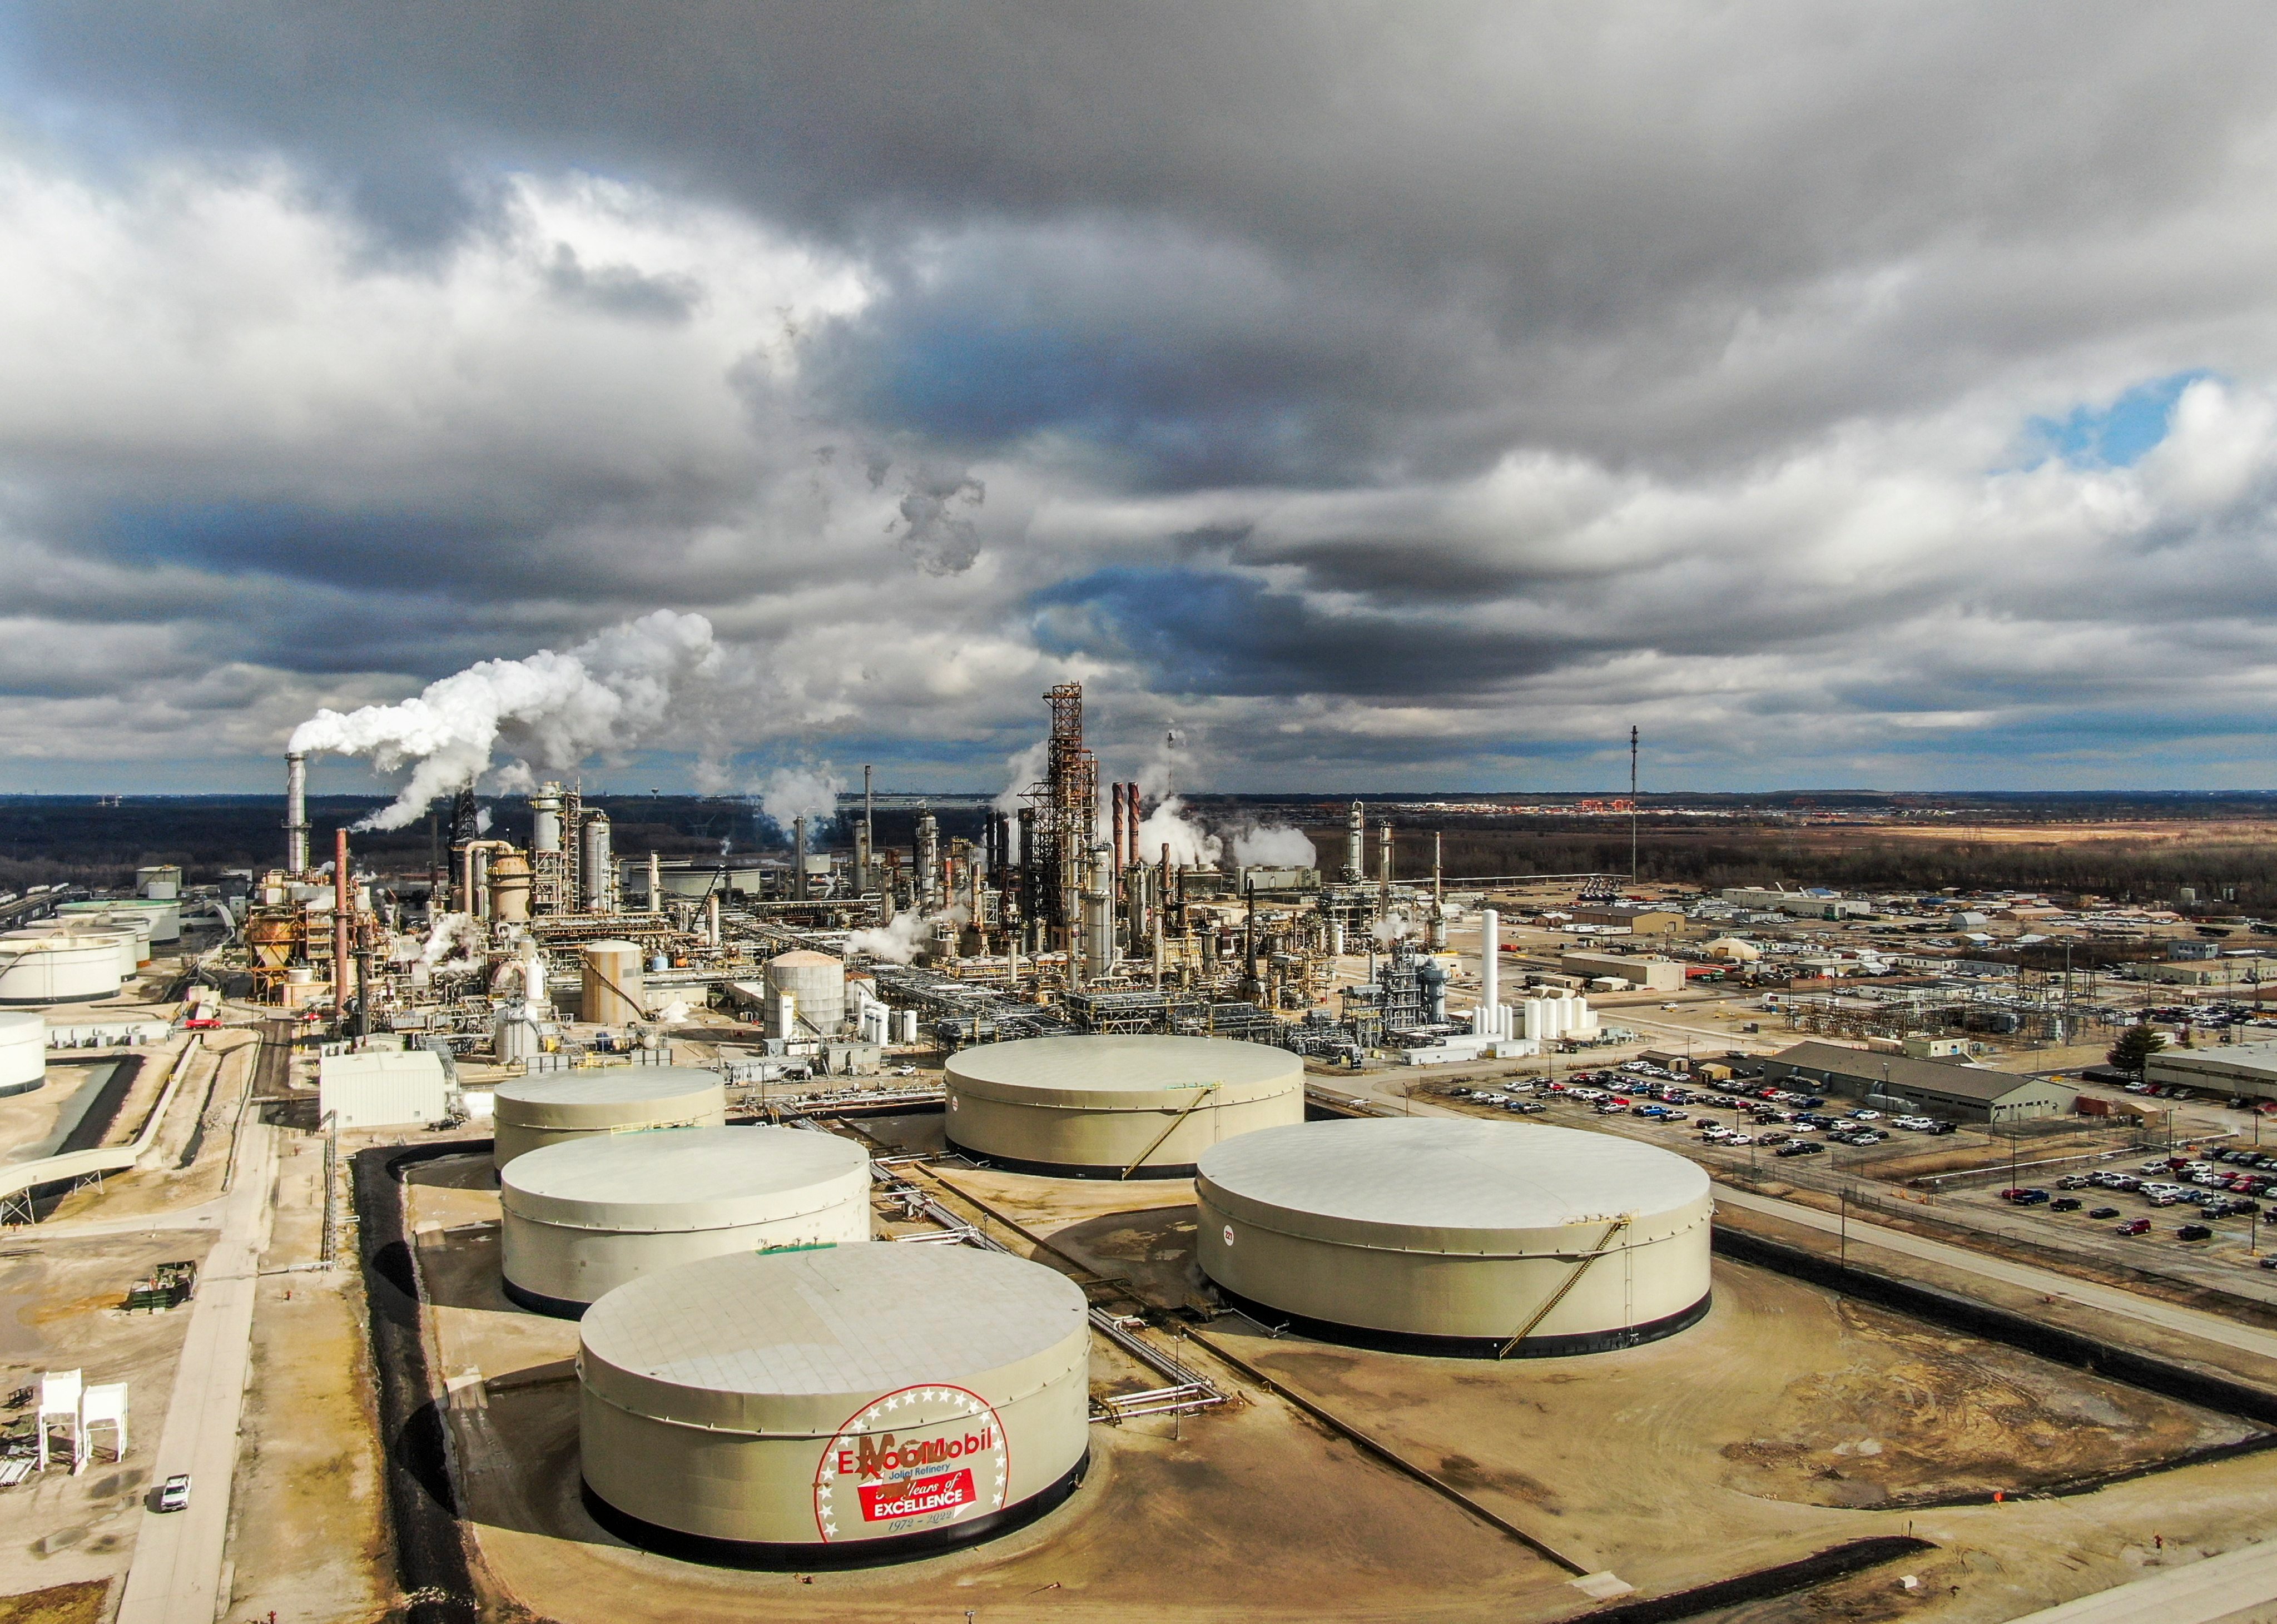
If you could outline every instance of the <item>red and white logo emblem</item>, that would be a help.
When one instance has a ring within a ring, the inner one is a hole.
[[[814,1489],[817,1527],[825,1542],[928,1531],[1003,1508],[1009,1479],[1009,1456],[1001,1419],[986,1402],[960,1387],[924,1386],[903,1389],[876,1399],[842,1424],[819,1460]]]

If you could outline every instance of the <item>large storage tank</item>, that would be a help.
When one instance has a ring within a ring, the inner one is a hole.
[[[35,1010],[0,1011],[0,1097],[37,1090],[44,1082],[46,1058],[46,1018]]]
[[[1202,1153],[1196,1179],[1199,1264],[1211,1281],[1260,1315],[1395,1345],[1499,1356],[1564,1355],[1635,1346],[1694,1324],[1710,1308],[1710,1184],[1704,1170],[1682,1156],[1615,1136],[1548,1127],[1452,1119],[1381,1118],[1316,1122],[1248,1135]]]
[[[692,1068],[640,1065],[605,1069],[595,1072],[536,1076],[502,1081],[495,1088],[494,1163],[501,1170],[518,1156],[550,1145],[600,1134],[628,1133],[667,1127],[724,1125],[726,1110],[725,1085],[719,1074]]]
[[[841,1034],[847,1001],[844,960],[831,955],[803,949],[783,953],[765,962],[765,980],[768,994],[764,1030],[767,1036],[795,1039],[834,1038]],[[781,1018],[783,993],[792,995],[792,1018],[787,1026]]]
[[[537,1311],[575,1318],[602,1295],[629,1280],[700,1259],[724,1254],[865,1242],[872,1239],[870,1155],[857,1144],[832,1134],[769,1126],[666,1129],[560,1143],[520,1157],[501,1172],[502,1271],[506,1295]]]
[[[0,1005],[47,1004],[95,1001],[117,995],[122,983],[121,943],[133,941],[120,936],[23,933],[0,940]]]
[[[644,1018],[641,949],[635,943],[619,940],[602,940],[587,943],[582,951],[582,1018],[587,1023],[615,1026],[638,1021]]]
[[[1088,1035],[1040,1038],[975,1046],[951,1056],[946,1065],[947,1139],[954,1147],[1013,1170],[1071,1177],[1170,1178],[1191,1175],[1199,1155],[1212,1145],[1257,1131],[1303,1123],[1303,1061],[1291,1051],[1251,1043],[1196,1037]]]
[[[583,1319],[580,1358],[582,1471],[598,1516],[623,1538],[678,1554],[809,1567],[895,1556],[1001,1531],[1057,1505],[1078,1483],[1087,1453],[1089,1325],[1083,1292],[1056,1271],[1014,1256],[963,1247],[880,1244],[718,1257],[637,1279],[599,1300]]]
[[[171,900],[115,899],[59,903],[56,911],[58,917],[67,919],[140,917],[149,921],[149,941],[159,945],[179,942],[181,935],[179,902]]]

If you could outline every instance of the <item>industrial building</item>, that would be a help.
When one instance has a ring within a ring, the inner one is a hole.
[[[503,1285],[510,1299],[537,1311],[575,1318],[605,1292],[633,1279],[710,1256],[864,1242],[872,1238],[870,1157],[850,1140],[782,1126],[663,1128],[563,1141],[520,1155],[500,1171]]]
[[[1190,1176],[1205,1149],[1241,1134],[1304,1121],[1303,1060],[1287,1050],[1228,1040],[1161,1035],[1035,1038],[977,1046],[951,1056],[946,1069],[947,1137],[953,1148],[1014,1170],[1071,1177],[1166,1178]]]
[[[1872,915],[1872,905],[1864,900],[1847,898],[1830,891],[1809,889],[1791,891],[1777,888],[1727,888],[1721,893],[1722,900],[1735,907],[1759,912],[1776,912],[1803,919],[1833,920]]]
[[[1298,1321],[1317,1332],[1430,1351],[1504,1357],[1580,1353],[1629,1346],[1672,1334],[1697,1322],[1710,1308],[1710,1183],[1702,1169],[1681,1156],[1618,1137],[1532,1125],[1443,1118],[1375,1118],[1314,1122],[1246,1135],[1203,1153],[1196,1178],[1199,1262],[1206,1277],[1263,1323]]]
[[[613,1068],[581,1074],[542,1074],[500,1082],[494,1095],[494,1163],[502,1170],[517,1157],[549,1146],[597,1135],[617,1134],[666,1127],[718,1127],[726,1124],[726,1086],[719,1072],[694,1068],[644,1065]]]
[[[2277,1100],[2277,1040],[2184,1049],[2169,1047],[2151,1054],[2146,1064],[2143,1079],[2154,1086],[2187,1087],[2222,1095],[2256,1100]]]
[[[905,1555],[1001,1532],[1056,1505],[1078,1486],[1088,1452],[1090,1326],[1084,1293],[1060,1273],[1018,1257],[971,1247],[878,1244],[715,1257],[634,1280],[601,1298],[583,1318],[579,1361],[581,1468],[594,1512],[620,1537],[671,1554],[803,1567]]]
[[[324,1126],[344,1132],[367,1128],[441,1124],[453,1113],[453,1090],[441,1057],[430,1050],[378,1051],[324,1056],[318,1062],[319,1116]]]
[[[1559,957],[1562,972],[1591,981],[1613,980],[1656,992],[1681,990],[1686,982],[1685,966],[1678,961],[1651,957],[1585,951],[1567,951]]]
[[[1818,1041],[1805,1041],[1761,1062],[1765,1080],[1788,1086],[1804,1086],[1856,1099],[1877,1109],[1995,1125],[2072,1115],[2079,1091],[2045,1079],[2002,1072],[1953,1062],[1879,1053]]]

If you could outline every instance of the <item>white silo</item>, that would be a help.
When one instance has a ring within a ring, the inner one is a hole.
[[[801,949],[784,953],[767,961],[765,969],[765,985],[770,995],[766,1002],[766,1035],[779,1038],[834,1038],[839,1036],[845,1020],[846,983],[844,961],[832,955]],[[787,1025],[783,1018],[782,994],[790,994],[792,1018]]]
[[[644,1018],[642,949],[635,943],[619,940],[604,940],[588,942],[581,951],[582,987],[581,1018],[586,1023],[618,1026]]]

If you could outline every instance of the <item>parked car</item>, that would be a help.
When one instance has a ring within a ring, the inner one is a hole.
[[[2086,1216],[2094,1220],[2108,1220],[2121,1216],[2121,1208],[2106,1206],[2090,1210]]]
[[[1795,1157],[1824,1153],[1824,1145],[1807,1140],[1794,1140],[1780,1147],[1773,1153],[1778,1157]]]
[[[2136,1218],[2120,1224],[2116,1231],[2121,1235],[2138,1236],[2149,1233],[2152,1225],[2148,1218]]]
[[[2059,1179],[2056,1188],[2066,1190],[2073,1190],[2088,1187],[2091,1182],[2088,1177],[2082,1175],[2070,1175]]]
[[[2178,1227],[2176,1232],[2179,1239],[2185,1241],[2197,1241],[2211,1239],[2213,1233],[2212,1228],[2201,1224],[2186,1224]]]
[[[2067,1212],[2078,1210],[2084,1203],[2077,1197],[2064,1197],[2054,1200],[2048,1203],[2051,1210]]]
[[[184,1473],[172,1475],[167,1478],[159,1491],[156,1508],[162,1513],[172,1513],[185,1510],[189,1503],[192,1485],[191,1475]]]

